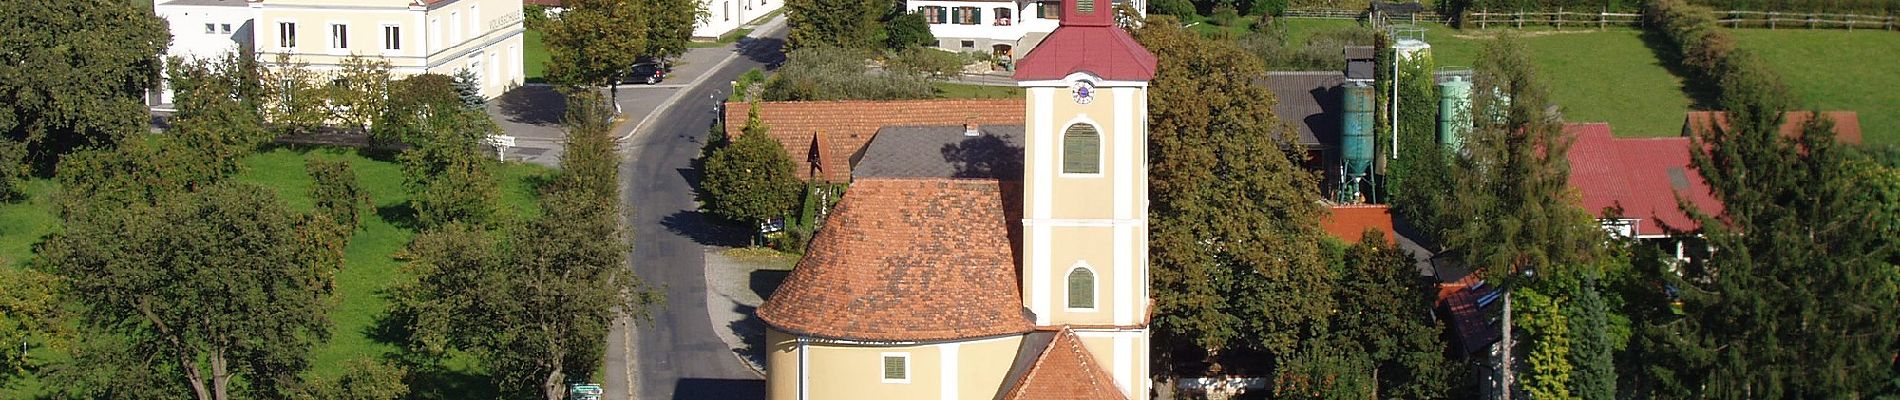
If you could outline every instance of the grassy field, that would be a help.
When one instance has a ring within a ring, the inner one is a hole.
[[[1738,47],[1756,52],[1781,73],[1782,78],[1803,101],[1804,107],[1858,112],[1866,144],[1900,145],[1900,71],[1894,68],[1900,64],[1900,35],[1884,31],[1730,29],[1738,43]]]
[[[1610,122],[1617,136],[1632,137],[1674,136],[1679,134],[1682,119],[1693,103],[1691,96],[1684,91],[1682,79],[1671,72],[1644,43],[1641,31],[1629,28],[1615,28],[1606,30],[1570,30],[1560,31],[1527,29],[1517,31],[1531,53],[1540,75],[1550,84],[1555,101],[1563,107],[1566,119],[1573,122]],[[1473,65],[1486,39],[1499,34],[1502,30],[1458,30],[1436,24],[1426,24],[1425,38],[1432,48],[1435,63],[1441,67],[1468,67]],[[1283,21],[1290,43],[1299,43],[1315,32],[1354,25],[1355,21],[1300,19],[1288,19]]]
[[[945,82],[933,82],[932,86],[936,89],[937,98],[967,98],[980,99],[1003,98],[1020,98],[1023,94],[1022,88],[1012,86],[993,86],[964,84]]]
[[[314,158],[346,161],[352,165],[363,188],[367,191],[375,207],[346,247],[345,265],[335,278],[340,302],[330,315],[334,325],[331,340],[313,349],[311,375],[328,378],[341,374],[344,361],[360,357],[377,357],[398,349],[373,337],[378,318],[387,311],[386,289],[400,277],[400,262],[393,257],[415,235],[414,227],[406,225],[408,196],[398,164],[364,157],[353,150],[330,148],[277,148],[245,158],[246,171],[234,179],[270,188],[293,209],[306,212],[314,208],[307,192],[312,181],[304,171],[304,160]],[[37,180],[29,185],[30,198],[22,203],[0,204],[0,258],[15,266],[30,255],[30,245],[57,226],[49,197],[56,187],[51,181]],[[541,166],[511,163],[501,168],[504,212],[525,218],[539,213],[533,185],[551,176],[555,171]],[[459,359],[449,361],[451,379],[478,380],[479,375],[468,369],[469,360]]]
[[[543,33],[536,29],[528,29],[524,34],[523,39],[522,58],[524,75],[528,82],[545,82],[546,62],[551,59],[543,42]]]

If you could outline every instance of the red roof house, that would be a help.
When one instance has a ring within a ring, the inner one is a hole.
[[[1571,169],[1568,184],[1579,191],[1581,206],[1600,218],[1617,217],[1604,213],[1606,208],[1619,207],[1623,210],[1621,217],[1636,220],[1632,233],[1638,237],[1654,237],[1668,234],[1670,230],[1687,232],[1699,229],[1698,224],[1678,207],[1677,199],[1679,195],[1701,210],[1711,213],[1720,213],[1723,207],[1713,196],[1708,185],[1692,166],[1689,137],[1634,138],[1615,138],[1607,123],[1566,124],[1565,131],[1576,138],[1567,156]]]
[[[1343,205],[1330,207],[1330,213],[1321,219],[1322,228],[1330,235],[1351,244],[1359,243],[1368,228],[1380,231],[1390,243],[1395,243],[1397,236],[1394,229],[1393,216],[1388,205],[1365,205]]]
[[[1025,104],[1023,98],[985,100],[811,101],[757,103],[761,121],[769,126],[768,133],[784,147],[794,163],[799,177],[829,182],[849,182],[854,161],[881,128],[893,126],[958,125],[969,123],[984,125],[1023,125]],[[728,137],[737,137],[742,131],[751,109],[750,103],[727,103],[725,132]]]

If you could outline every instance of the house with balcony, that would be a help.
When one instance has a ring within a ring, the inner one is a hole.
[[[997,58],[999,65],[1008,65],[1038,45],[1057,27],[1061,12],[1061,1],[911,0],[905,4],[907,11],[923,15],[937,41],[933,47],[953,52],[984,52]],[[1146,0],[1118,0],[1111,3],[1108,11],[1112,11],[1114,5],[1129,3],[1136,11],[1145,13]]]

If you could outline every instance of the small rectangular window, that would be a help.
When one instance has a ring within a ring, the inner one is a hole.
[[[882,383],[909,383],[908,374],[908,353],[882,353]]]
[[[331,48],[340,50],[348,48],[348,32],[347,25],[341,24],[331,24]]]
[[[279,22],[280,44],[279,48],[290,49],[297,48],[296,23],[292,22]]]
[[[383,32],[385,39],[385,50],[401,50],[401,44],[400,27],[395,25],[383,25]]]
[[[959,42],[961,47],[967,49],[971,49],[975,47],[975,42],[972,40],[963,40]]]
[[[224,34],[228,34],[232,33],[232,28],[231,24],[226,23],[224,24],[220,24],[219,29],[220,33]]]
[[[460,40],[462,33],[462,20],[459,12],[451,12],[449,26],[448,46],[453,47],[460,42]]]
[[[204,24],[205,30],[205,34],[212,34],[216,33],[215,24],[211,23]]]
[[[1060,15],[1061,7],[1057,4],[1053,4],[1045,2],[1039,2],[1038,5],[1040,17],[1044,19],[1060,19]]]

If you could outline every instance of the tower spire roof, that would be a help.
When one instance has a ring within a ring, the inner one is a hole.
[[[1086,72],[1103,79],[1127,81],[1148,81],[1154,76],[1157,59],[1115,23],[1113,0],[1063,0],[1060,24],[1043,42],[1032,50],[1020,61],[1014,78],[1019,81],[1052,80],[1062,79],[1076,72]]]

